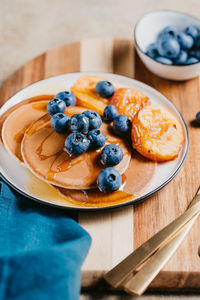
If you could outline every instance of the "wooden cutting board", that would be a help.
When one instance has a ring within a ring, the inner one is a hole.
[[[101,286],[102,275],[149,238],[175,218],[184,212],[195,193],[200,183],[200,128],[191,127],[191,122],[195,116],[196,112],[200,110],[200,82],[198,78],[185,82],[173,82],[156,77],[146,69],[134,52],[134,46],[132,40],[100,40],[87,40],[62,46],[56,49],[51,50],[29,61],[7,80],[0,92],[0,104],[2,104],[17,91],[39,80],[63,73],[85,71],[111,72],[135,78],[150,85],[160,91],[172,101],[182,113],[189,129],[190,141],[189,154],[183,168],[173,181],[152,197],[140,204],[119,209],[102,212],[79,213],[75,216],[80,224],[91,234],[93,241],[89,254],[84,264],[82,272],[82,286],[88,288]],[[200,290],[200,220],[198,220],[178,250],[151,284],[150,289],[159,290]]]

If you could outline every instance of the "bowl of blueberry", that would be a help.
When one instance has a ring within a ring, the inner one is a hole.
[[[200,74],[200,20],[184,13],[166,10],[161,10],[148,13],[141,18],[136,25],[134,34],[136,50],[139,56],[147,68],[153,73],[161,77],[172,80],[187,80],[195,77]]]

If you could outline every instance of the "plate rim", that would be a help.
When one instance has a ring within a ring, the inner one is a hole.
[[[112,73],[98,72],[71,72],[69,73],[65,73],[43,79],[29,85],[20,90],[9,98],[0,108],[0,116],[5,112],[1,113],[2,110],[7,103],[11,102],[13,97],[24,90],[28,89],[32,86],[36,85],[40,82],[47,81],[53,78],[63,77],[63,75],[67,76],[74,75],[90,76],[94,75],[99,76],[108,76],[108,75],[116,77],[135,81],[137,84],[142,85],[149,89],[153,92],[165,98],[173,107],[178,114],[184,126],[185,132],[186,142],[185,147],[185,152],[182,158],[180,163],[176,169],[171,176],[160,185],[156,188],[146,194],[134,199],[124,202],[113,205],[106,206],[102,207],[82,207],[76,206],[78,207],[65,206],[57,204],[42,200],[29,194],[22,190],[17,187],[12,183],[3,175],[0,170],[0,178],[12,188],[16,191],[23,196],[28,198],[41,204],[61,209],[73,211],[99,211],[110,210],[136,204],[145,200],[159,191],[167,185],[179,172],[182,168],[184,164],[188,154],[189,148],[189,134],[187,126],[185,121],[182,115],[173,102],[171,101],[163,94],[147,84],[130,77],[116,74]],[[23,98],[19,103],[24,100]]]

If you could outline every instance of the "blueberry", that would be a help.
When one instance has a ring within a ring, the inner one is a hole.
[[[194,40],[191,36],[186,34],[187,33],[181,32],[180,32],[177,37],[179,43],[181,48],[185,50],[188,50],[192,48],[194,44]]]
[[[76,114],[71,117],[70,122],[69,129],[73,132],[78,132],[87,133],[89,129],[89,119],[83,114]]]
[[[66,106],[75,106],[76,104],[76,98],[74,94],[68,91],[61,91],[63,92],[58,92],[60,93],[56,94],[55,98],[62,100],[65,102]]]
[[[106,136],[103,132],[98,129],[94,129],[90,131],[89,130],[88,136],[87,136],[90,142],[90,146],[95,149],[101,148],[105,143],[106,141]]]
[[[156,43],[152,43],[147,47],[147,51],[146,54],[150,57],[154,59],[155,58],[158,56],[158,52]]]
[[[90,143],[86,136],[81,133],[72,133],[70,134],[69,134],[65,141],[64,146],[65,151],[71,156],[74,155],[79,155],[87,151],[89,147]]]
[[[115,134],[120,135],[118,136],[122,136],[127,133],[128,133],[131,127],[131,122],[127,116],[123,115],[118,115],[118,116],[114,118],[113,123],[113,127]]]
[[[196,55],[196,51],[193,49],[188,52],[189,56],[195,57]]]
[[[172,60],[165,57],[159,56],[156,58],[156,62],[157,61],[164,64],[171,65],[173,64]]]
[[[193,55],[190,56],[194,56],[200,60],[200,49],[196,49],[198,50],[195,50]]]
[[[50,119],[51,126],[55,131],[61,133],[65,133],[67,130],[69,126],[70,118],[66,114],[62,113],[57,113],[52,116],[51,121]]]
[[[177,36],[177,32],[175,27],[171,26],[168,26],[164,28],[159,35],[160,37],[164,35],[168,35],[173,38],[175,38]]]
[[[96,129],[100,128],[102,124],[102,120],[100,115],[95,111],[89,110],[85,111],[83,113],[89,120],[89,130]]]
[[[182,50],[181,50],[178,56],[174,61],[175,64],[178,65],[185,64],[188,58],[188,55],[186,51]]]
[[[104,98],[108,98],[112,96],[114,93],[115,89],[112,83],[108,81],[101,81],[97,83],[96,87],[96,91],[99,96]]]
[[[188,58],[188,59],[185,64],[189,65],[187,64],[193,64],[199,62],[199,60],[195,57],[192,57]]]
[[[57,113],[61,112],[61,113],[65,111],[66,107],[66,105],[64,101],[56,98],[53,99],[48,103],[47,108],[48,113],[52,116],[53,115]]]
[[[196,48],[200,48],[200,33],[196,36],[195,40],[195,44]]]
[[[110,192],[118,190],[120,188],[122,180],[121,177],[120,173],[118,171],[111,167],[104,169],[99,173],[97,180],[97,184],[100,191],[105,192]]]
[[[109,122],[111,122],[117,115],[118,117],[118,112],[115,106],[113,105],[109,105],[105,107],[103,116],[104,120],[104,121]]]
[[[119,163],[123,158],[123,153],[122,149],[118,146],[113,144],[108,144],[108,145],[104,147],[102,151],[100,160],[103,165],[111,165],[111,166],[119,164]]]
[[[194,38],[198,35],[198,29],[194,26],[188,26],[185,31],[186,34],[189,35]]]
[[[196,116],[196,120],[200,125],[200,112],[197,112]]]
[[[177,57],[180,51],[180,46],[176,38],[174,38],[167,34],[159,36],[159,37],[157,41],[159,55],[167,58],[172,59]]]

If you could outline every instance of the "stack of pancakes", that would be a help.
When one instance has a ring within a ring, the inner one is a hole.
[[[66,197],[66,201],[70,201],[78,205],[91,206],[103,206],[130,200],[147,184],[155,170],[155,163],[148,161],[137,156],[132,157],[130,148],[126,140],[115,136],[109,129],[109,125],[103,122],[101,129],[105,134],[107,138],[106,144],[115,144],[120,146],[124,155],[123,160],[115,167],[122,176],[122,189],[118,191],[110,193],[103,193],[98,190],[96,182],[98,174],[104,167],[98,159],[102,149],[94,150],[90,150],[76,157],[70,157],[64,150],[64,144],[67,134],[61,134],[56,132],[51,128],[50,121],[50,117],[46,109],[48,102],[53,96],[49,95],[23,101],[6,112],[0,119],[1,133],[2,142],[7,151],[32,172],[36,176],[55,188],[60,193]],[[88,108],[78,106],[66,108],[65,113],[70,117],[74,114],[81,113]]]

